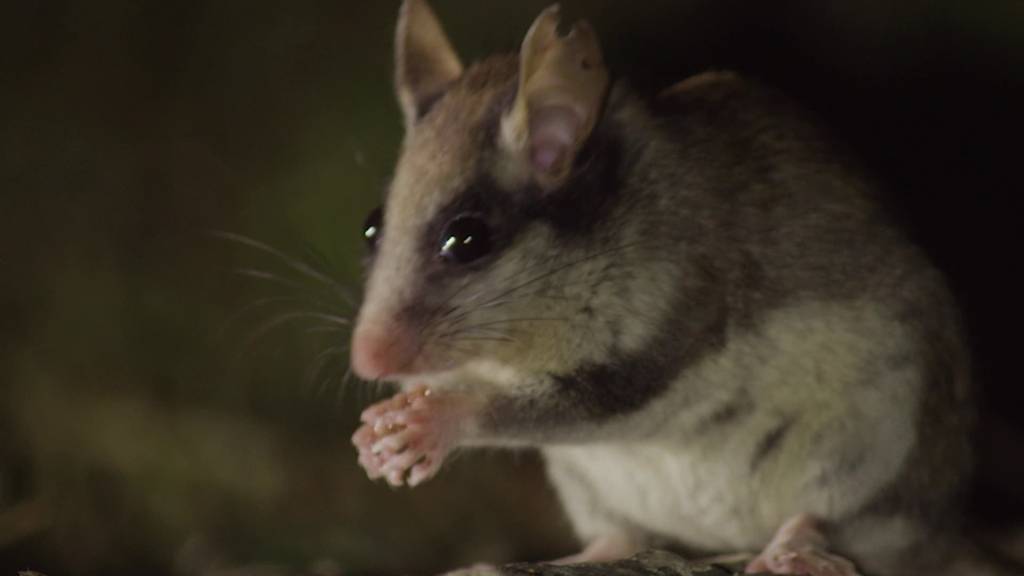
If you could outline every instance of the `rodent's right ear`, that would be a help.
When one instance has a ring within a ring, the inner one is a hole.
[[[405,0],[400,9],[395,38],[395,78],[397,95],[405,118],[406,130],[410,129],[426,111],[430,104],[443,93],[446,87],[462,74],[463,66],[432,9],[424,0]]]
[[[502,117],[500,144],[511,159],[512,173],[516,164],[547,191],[557,188],[567,179],[578,153],[590,135],[601,112],[609,81],[596,33],[586,21],[577,23],[564,35],[559,32],[560,12],[557,4],[543,11],[528,31],[521,48],[517,96],[511,109]]]

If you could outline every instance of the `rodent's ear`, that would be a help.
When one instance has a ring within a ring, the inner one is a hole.
[[[454,81],[462,74],[463,66],[432,9],[424,0],[405,0],[401,6],[396,30],[395,47],[395,77],[397,96],[403,112],[407,129],[411,128],[426,111],[430,103],[440,96],[449,84]]]
[[[553,5],[542,12],[528,31],[521,48],[518,92],[513,106],[503,118],[500,145],[529,169],[537,183],[547,190],[556,188],[564,182],[570,173],[577,154],[589,136],[600,115],[608,85],[609,77],[595,32],[586,21],[575,24],[566,35],[559,35],[560,14],[558,5]]]

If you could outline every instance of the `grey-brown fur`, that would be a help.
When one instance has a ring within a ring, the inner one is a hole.
[[[761,546],[785,516],[807,511],[827,520],[840,549],[872,574],[904,574],[920,565],[923,542],[957,540],[959,494],[968,476],[972,407],[968,365],[955,306],[941,276],[882,209],[878,189],[819,128],[784,97],[729,73],[704,73],[646,102],[617,84],[566,183],[553,191],[534,185],[504,187],[498,125],[515,97],[517,60],[502,55],[469,67],[411,126],[386,207],[382,252],[370,277],[365,315],[399,316],[422,332],[421,353],[434,370],[408,378],[485,400],[478,431],[464,445],[534,445],[543,447],[571,517],[584,539],[618,530],[637,540],[664,539],[688,548],[718,552]],[[436,236],[447,221],[465,209],[482,214],[493,227],[497,247],[487,260],[455,268],[434,258]],[[720,474],[705,498],[726,508],[719,526],[686,527],[686,511],[671,509],[684,485],[658,484],[641,469],[630,475],[615,469],[644,461],[667,466],[650,474],[690,471],[685,480],[699,502],[704,474]],[[638,490],[665,490],[664,518],[630,517],[629,488],[613,499],[597,462],[605,462],[627,488],[634,477]],[[795,509],[749,498],[751,485]]]

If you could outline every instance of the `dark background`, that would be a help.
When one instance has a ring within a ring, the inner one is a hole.
[[[324,315],[351,316],[345,293],[358,294],[361,221],[380,199],[402,131],[391,89],[391,36],[398,2],[12,2],[0,5],[0,534],[0,572],[30,568],[54,574],[209,574],[258,565],[270,573],[313,572],[326,574],[426,572],[473,562],[552,557],[574,545],[531,453],[467,453],[422,489],[394,491],[364,479],[348,441],[360,407],[380,394],[357,381],[344,382],[347,332]],[[691,0],[648,2],[564,2],[568,14],[592,19],[613,70],[648,92],[705,68],[735,68],[783,89],[818,114],[891,189],[894,206],[951,279],[964,308],[989,409],[982,457],[991,464],[975,500],[988,518],[1006,521],[1021,511],[1021,399],[1020,161],[1024,94],[1024,2],[867,2]],[[514,49],[544,2],[435,1],[434,5],[466,62],[497,50]],[[258,245],[214,236],[212,230],[242,234],[290,255],[291,263]],[[304,262],[332,280],[315,279],[294,261]]]

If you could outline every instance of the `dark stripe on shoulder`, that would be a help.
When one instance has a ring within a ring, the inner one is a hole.
[[[582,366],[572,372],[548,374],[555,388],[544,395],[504,395],[493,400],[485,411],[482,424],[486,430],[550,442],[556,431],[565,431],[570,438],[579,423],[598,423],[642,409],[660,396],[685,369],[718,350],[724,345],[729,318],[725,304],[714,278],[709,276],[700,280],[690,277],[690,290],[681,289],[675,298],[671,311],[662,318],[652,337],[645,346],[632,352],[611,351],[605,361]],[[694,301],[707,302],[697,309],[690,304]]]
[[[640,350],[628,353],[611,353],[607,361],[583,366],[571,373],[551,375],[557,387],[557,394],[562,397],[588,420],[600,420],[641,409],[664,392],[683,370],[709,354],[720,349],[724,343],[729,318],[724,305],[710,305],[700,311],[686,305],[693,300],[694,294],[679,293],[670,313],[662,319],[652,339]],[[711,294],[707,294],[708,302],[717,302]]]

